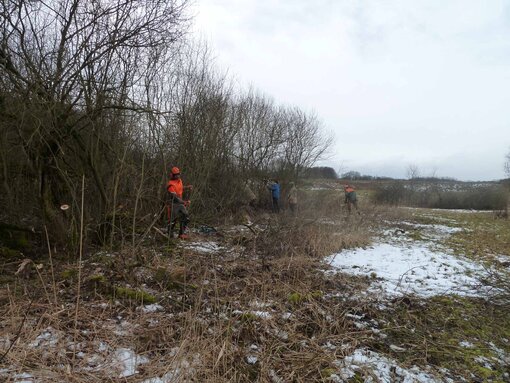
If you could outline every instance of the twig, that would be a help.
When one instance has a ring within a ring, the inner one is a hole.
[[[58,304],[57,297],[56,289],[56,285],[54,273],[54,269],[53,265],[51,248],[50,244],[49,237],[46,225],[45,224],[44,228],[46,236],[48,250],[49,256],[50,267],[52,279],[53,290],[54,300],[56,305]]]
[[[76,307],[74,325],[74,336],[73,359],[73,363],[76,355],[76,339],[77,327],[79,308],[81,289],[81,271],[82,265],[83,243],[83,233],[84,211],[84,195],[85,177],[83,174],[82,179],[81,213],[80,222],[80,245],[79,250],[78,273],[78,283],[76,303]]]
[[[144,154],[143,158],[142,156],[142,161],[141,176],[140,183],[135,200],[135,204],[134,208],[132,224],[132,244],[133,254],[135,251],[135,243],[136,221],[136,216],[138,208],[138,205],[141,197],[141,193],[143,185],[144,180],[145,153]]]

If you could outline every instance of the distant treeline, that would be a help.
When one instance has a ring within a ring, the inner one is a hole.
[[[368,181],[375,180],[390,180],[394,179],[390,177],[378,176],[364,175],[359,172],[355,171],[348,171],[350,172],[343,173],[341,176],[342,179],[355,181],[356,180],[364,180]]]
[[[310,167],[312,168],[307,168],[304,174],[305,177],[313,179],[337,179],[338,177],[337,173],[336,172],[333,168],[329,167]]]
[[[443,209],[464,209],[487,210],[505,210],[508,204],[509,198],[508,190],[502,185],[496,183],[492,185],[469,183],[462,184],[462,188],[452,190],[437,183],[433,183],[404,181],[397,181],[384,184],[378,186],[373,196],[375,202],[393,205],[398,205],[414,207],[436,208]]]

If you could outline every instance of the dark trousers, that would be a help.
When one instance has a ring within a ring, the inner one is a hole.
[[[171,204],[167,205],[167,209],[168,225],[167,230],[169,235],[172,236],[174,230],[177,223],[179,223],[179,234],[183,234],[186,229],[189,222],[189,215],[187,210],[184,205],[180,204]]]
[[[279,202],[279,198],[273,197],[272,200],[272,208],[273,212],[278,213],[280,212]]]

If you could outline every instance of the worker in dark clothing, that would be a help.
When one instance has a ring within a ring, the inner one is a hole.
[[[278,213],[280,212],[279,202],[280,196],[280,185],[279,183],[276,179],[271,182],[268,182],[267,187],[271,192],[272,202],[272,208],[273,212]]]
[[[353,205],[357,212],[358,210],[357,201],[357,197],[355,189],[350,185],[344,185],[344,189],[345,197],[344,202],[347,206],[347,208],[350,215],[352,208]]]

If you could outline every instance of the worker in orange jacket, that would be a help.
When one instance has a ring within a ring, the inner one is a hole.
[[[357,202],[357,198],[355,189],[351,185],[345,184],[344,187],[345,198],[344,202],[347,206],[349,214],[351,213],[352,207],[353,205],[357,211],[358,209]]]
[[[171,170],[171,179],[167,182],[167,187],[169,202],[167,205],[168,227],[167,228],[169,237],[173,237],[173,231],[178,221],[179,223],[179,238],[183,239],[187,239],[187,227],[189,223],[189,215],[187,208],[191,201],[183,199],[183,193],[185,189],[192,189],[191,185],[184,186],[181,177],[180,169],[174,166]]]

